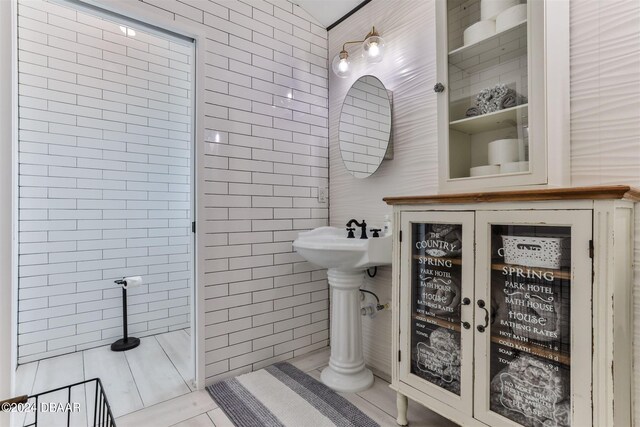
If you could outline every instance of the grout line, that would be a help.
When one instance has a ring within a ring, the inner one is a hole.
[[[141,395],[140,391],[138,387],[137,380],[132,370],[125,351],[124,354],[125,361],[129,370],[130,373],[139,398],[140,398],[140,402],[142,403],[142,408],[138,410],[144,409],[146,407]],[[125,415],[127,414],[123,414],[121,415]],[[135,412],[137,411],[132,411]]]
[[[165,355],[172,365],[177,372],[179,376],[183,381],[191,393],[191,388],[187,382],[187,381],[182,375],[180,371],[177,367],[172,359],[163,346],[161,342],[157,338],[158,335],[153,335],[153,336]],[[173,331],[171,332],[166,332],[165,334],[176,332],[177,331]],[[163,334],[158,334],[161,335],[165,335]]]
[[[40,365],[40,361],[36,361],[36,371],[35,373],[32,381],[31,386],[28,391],[28,393],[29,395],[33,393],[33,391],[36,381],[38,373],[40,368],[39,363]]]
[[[216,427],[215,423],[213,419],[210,414],[211,411],[212,413],[215,409],[207,412],[206,413],[206,414],[211,421],[214,427]]]
[[[27,391],[27,394],[30,396],[33,392],[40,366],[39,367],[40,361],[36,361],[34,362],[30,362],[36,364],[36,371],[35,371],[31,385]],[[27,422],[27,419],[28,413],[14,413],[10,415],[14,416],[13,417],[19,418],[20,424],[23,425]]]
[[[182,420],[169,426],[170,427],[174,427],[186,421],[192,420],[204,414],[205,415],[210,419],[208,416],[207,412],[203,412],[205,413],[201,413],[189,418],[185,419]],[[212,421],[211,421],[212,423],[214,422]]]

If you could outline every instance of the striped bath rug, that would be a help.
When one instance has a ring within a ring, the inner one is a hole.
[[[380,426],[348,401],[323,384],[312,378],[289,363],[281,362],[263,369],[219,382],[206,388],[208,392],[228,417],[237,427],[330,427],[334,426],[347,427],[378,427]]]

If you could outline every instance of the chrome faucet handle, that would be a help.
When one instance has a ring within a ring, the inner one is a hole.
[[[355,230],[355,228],[351,228],[349,227],[346,229],[348,232],[347,238],[355,238],[354,232]]]

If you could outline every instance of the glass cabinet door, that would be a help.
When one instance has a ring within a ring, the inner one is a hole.
[[[439,8],[446,8],[437,17],[445,23],[439,23],[443,29],[439,31],[439,60],[444,63],[439,68],[439,80],[446,82],[439,96],[439,111],[443,117],[440,125],[443,129],[440,137],[447,140],[445,179],[450,183],[481,180],[485,186],[508,185],[520,185],[532,182],[533,162],[538,169],[537,160],[545,155],[544,123],[539,121],[544,99],[540,97],[544,85],[538,57],[543,49],[544,27],[541,11],[544,5],[542,0],[449,0],[441,2]],[[495,179],[503,176],[502,182]]]
[[[472,338],[473,262],[473,213],[463,212],[403,213],[401,218],[403,231],[408,238],[403,238],[402,251],[405,262],[402,267],[401,314],[401,380],[414,385],[420,389],[433,392],[435,397],[470,414],[471,408]]]
[[[583,407],[585,400],[573,398],[590,388],[591,327],[590,323],[591,263],[588,252],[591,229],[591,213],[586,211],[552,212],[478,212],[478,257],[476,287],[476,379],[476,417],[491,425],[545,426],[564,427],[591,425],[591,406]]]

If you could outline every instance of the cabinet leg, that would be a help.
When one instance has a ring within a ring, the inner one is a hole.
[[[408,424],[407,416],[408,404],[408,398],[402,394],[398,392],[396,401],[397,405],[397,413],[398,413],[396,421],[398,425],[403,426],[407,426]]]

